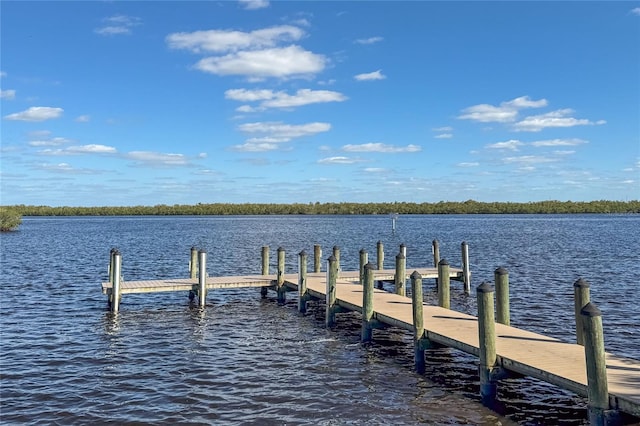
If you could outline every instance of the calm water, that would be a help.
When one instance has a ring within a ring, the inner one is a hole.
[[[282,308],[270,297],[262,300],[257,289],[211,291],[204,311],[190,304],[186,294],[125,295],[117,317],[108,312],[99,284],[105,280],[110,247],[118,247],[123,255],[124,280],[187,277],[190,246],[208,249],[208,274],[260,273],[260,247],[270,244],[274,269],[275,251],[280,245],[287,250],[288,272],[296,272],[298,251],[313,252],[313,244],[322,244],[324,260],[334,245],[340,246],[343,268],[358,268],[358,251],[365,247],[374,261],[377,240],[385,242],[386,266],[391,268],[400,243],[408,245],[407,268],[431,265],[431,241],[438,238],[442,257],[460,266],[460,242],[468,241],[474,286],[493,279],[493,270],[502,265],[510,272],[512,325],[569,341],[573,341],[573,281],[582,276],[590,282],[592,299],[603,312],[606,350],[640,360],[640,305],[638,301],[640,274],[640,215],[552,216],[400,216],[393,234],[389,216],[25,218],[18,232],[1,234],[0,319],[0,418],[3,424],[93,424],[111,421],[121,424],[489,424],[586,424],[585,399],[533,379],[511,379],[499,384],[500,414],[479,405],[476,358],[448,349],[429,350],[427,374],[413,373],[411,335],[398,330],[375,331],[373,345],[359,345],[360,319],[356,314],[339,314],[337,329],[325,330],[322,305],[313,305],[305,317],[297,313],[293,299]],[[460,283],[453,283],[451,308],[476,315],[475,297],[464,296]],[[437,300],[431,281],[425,281],[425,300]]]

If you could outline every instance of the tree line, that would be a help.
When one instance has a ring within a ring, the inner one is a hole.
[[[200,203],[193,205],[170,205],[160,204],[152,206],[118,206],[84,207],[62,206],[58,207],[21,205],[9,206],[23,216],[112,216],[135,215],[346,215],[401,214],[538,214],[623,213],[640,213],[640,200],[628,201],[611,201],[605,200],[582,202],[552,200],[520,203],[512,202],[482,202],[469,200],[462,202],[454,202],[444,201],[433,203],[393,202],[379,203],[352,203],[348,202],[332,203],[299,203],[285,204],[251,203],[238,204],[226,203]]]

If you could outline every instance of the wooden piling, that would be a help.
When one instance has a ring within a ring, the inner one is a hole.
[[[467,243],[463,241],[461,244],[462,258],[463,274],[464,290],[466,294],[470,294],[471,278],[470,268],[469,261],[469,247]]]
[[[328,258],[327,265],[326,294],[326,302],[325,323],[327,327],[331,327],[335,326],[336,289],[336,284],[338,272],[338,263],[335,257],[333,255]]]
[[[601,311],[593,303],[589,302],[581,310],[582,321],[584,336],[584,342],[587,376],[588,390],[588,411],[589,421],[591,425],[608,425],[616,423],[618,411],[609,409],[609,400],[604,342]]]
[[[405,257],[406,259],[407,253],[407,248],[405,244],[403,243],[401,243],[399,247],[399,253],[402,253]]]
[[[112,254],[113,258],[112,275],[113,279],[112,283],[111,302],[111,311],[115,313],[119,311],[120,296],[121,278],[121,255],[118,250],[114,250]]]
[[[439,306],[450,310],[450,278],[449,274],[450,266],[446,259],[442,259],[438,264],[438,300]]]
[[[284,286],[285,262],[285,250],[282,246],[277,249],[277,257],[278,261],[277,268],[277,278],[276,282],[277,300],[278,304],[284,305],[286,301],[286,290]]]
[[[424,328],[423,303],[422,276],[416,270],[410,275],[412,294],[412,307],[414,331],[414,355],[416,371],[421,374],[425,372],[425,352],[423,344],[424,336],[425,333]]]
[[[198,275],[197,269],[198,257],[198,249],[194,246],[192,246],[190,250],[190,259],[189,266],[190,278],[192,279],[196,279]]]
[[[206,264],[207,252],[204,250],[200,250],[198,253],[198,259],[199,281],[198,295],[199,297],[199,305],[204,308],[206,301],[206,277],[207,279]]]
[[[580,311],[590,302],[590,285],[585,279],[580,278],[573,283],[574,290],[574,305],[575,311],[576,333],[577,344],[584,345],[583,319]]]
[[[382,241],[378,241],[377,244],[377,270],[383,270],[384,268],[384,249]]]
[[[394,281],[395,287],[395,293],[404,297],[406,293],[405,289],[406,283],[406,259],[404,254],[401,252],[396,255],[396,265]]]
[[[320,245],[315,243],[314,248],[314,272],[317,273],[321,272],[321,262],[322,250]]]
[[[509,277],[508,272],[504,267],[499,267],[494,271],[496,302],[496,322],[505,325],[510,325],[509,287]]]
[[[437,268],[440,261],[439,241],[435,240],[435,238],[432,242],[432,246],[433,264],[435,268]],[[438,286],[438,281],[436,277],[435,281],[436,289]]]
[[[368,254],[367,252],[364,248],[360,250],[359,255],[360,253],[359,262],[359,283],[361,286],[364,285],[364,279],[365,279],[364,275],[365,273],[364,268],[365,266],[368,262]]]
[[[373,329],[371,325],[373,317],[373,306],[374,284],[374,265],[367,263],[364,268],[365,273],[363,289],[362,318],[361,342],[370,342],[372,339],[372,331]]]
[[[336,261],[337,269],[339,271],[341,270],[340,255],[340,247],[336,245],[336,246],[333,247],[333,255]]]
[[[483,404],[490,407],[495,399],[497,388],[495,380],[492,377],[497,358],[496,355],[496,340],[494,310],[494,289],[489,283],[483,282],[477,289],[478,321],[479,343],[479,363],[480,391]]]
[[[114,253],[118,251],[117,250],[116,248],[111,248],[110,253],[110,257],[108,269],[109,282],[113,284],[113,280],[114,274],[113,275],[114,264]]]
[[[306,313],[308,297],[307,286],[307,253],[303,250],[299,253],[298,278],[298,310],[302,313]]]
[[[262,264],[262,275],[269,275],[269,270],[270,250],[269,246],[263,246],[261,254]],[[260,292],[261,290],[261,297],[266,298],[268,291],[268,287],[261,287]]]

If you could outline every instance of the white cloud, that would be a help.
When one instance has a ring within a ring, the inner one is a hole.
[[[1,90],[0,93],[0,99],[11,100],[15,99],[16,90]]]
[[[603,120],[593,122],[587,119],[578,119],[567,116],[575,112],[571,109],[562,109],[538,115],[529,116],[518,122],[513,125],[514,130],[521,131],[538,132],[546,128],[569,127],[584,125],[599,125],[607,123]]]
[[[480,163],[476,162],[462,162],[457,164],[458,167],[467,168],[474,167],[478,167]]]
[[[244,133],[260,133],[267,134],[276,138],[293,138],[312,135],[330,130],[331,126],[329,123],[315,122],[298,125],[285,124],[281,122],[255,122],[242,124],[237,128]]]
[[[640,16],[640,7],[637,7],[633,9],[629,12],[632,14],[637,15],[635,16]]]
[[[184,49],[189,50],[195,53],[206,52],[234,52],[240,50],[247,50],[262,49],[276,46],[278,43],[298,41],[305,35],[305,31],[297,27],[289,25],[284,25],[280,26],[275,26],[249,32],[245,32],[233,30],[213,30],[175,33],[169,34],[166,38],[166,42],[171,49]]]
[[[359,39],[355,40],[355,43],[358,44],[363,44],[367,45],[368,44],[372,44],[383,41],[383,37],[377,36],[373,37],[372,37],[361,39]]]
[[[80,115],[82,116],[78,116],[75,120],[77,122],[83,122],[81,123],[89,122],[90,120],[90,116],[88,115]]]
[[[453,134],[449,133],[442,133],[444,134],[435,135],[434,138],[441,139],[448,139],[453,137]]]
[[[364,168],[363,170],[368,173],[385,173],[389,171],[388,169],[382,168],[377,168],[371,167],[369,168]]]
[[[307,51],[296,45],[283,48],[275,48],[253,51],[242,51],[219,57],[210,57],[202,59],[196,64],[195,68],[208,73],[219,75],[244,75],[255,81],[269,77],[284,78],[303,78],[318,73],[324,69],[326,61],[324,56]]]
[[[0,71],[0,77],[2,78],[7,77],[8,74],[4,71]]]
[[[231,149],[235,151],[244,152],[263,152],[277,150],[279,147],[279,145],[274,143],[252,143],[246,142],[248,143],[233,146]]]
[[[95,144],[72,146],[61,149],[45,149],[38,152],[40,155],[57,156],[79,155],[84,154],[116,154],[117,150],[113,147]],[[50,144],[46,145],[30,143],[33,146],[57,146]],[[65,142],[60,142],[58,145]]]
[[[431,130],[435,132],[449,132],[453,131],[453,128],[449,126],[443,126],[445,127],[432,128]]]
[[[66,149],[69,153],[88,154],[114,154],[117,152],[115,148],[110,146],[103,145],[97,144],[90,144],[86,145],[76,146],[71,146]]]
[[[562,146],[574,146],[588,143],[588,141],[577,138],[572,138],[568,139],[559,139],[543,140],[531,142],[531,145],[535,147],[539,147]]]
[[[358,163],[363,161],[363,160],[352,158],[341,156],[335,156],[333,157],[329,157],[318,160],[319,165],[320,164],[353,164]]]
[[[358,81],[366,81],[379,80],[386,79],[386,76],[382,74],[381,70],[378,70],[373,72],[367,73],[359,74],[353,77]]]
[[[381,143],[367,143],[356,145],[350,144],[342,146],[342,150],[348,152],[370,152],[393,153],[417,152],[421,151],[421,147],[417,145],[413,145],[411,144],[404,147],[400,147]]]
[[[3,118],[9,120],[21,121],[25,121],[36,122],[43,121],[51,119],[59,118],[62,114],[64,110],[62,108],[46,107],[31,107],[26,110],[21,112],[10,114]]]
[[[60,137],[57,137],[49,139],[41,139],[35,140],[28,142],[28,145],[36,147],[51,146],[60,146],[71,142],[71,140],[66,138]]]
[[[182,154],[166,153],[162,153],[146,151],[131,151],[125,155],[125,158],[136,161],[136,162],[145,165],[152,166],[186,166],[190,164],[187,157]]]
[[[60,163],[56,164],[41,164],[40,168],[46,171],[57,173],[72,174],[90,174],[101,173],[103,172],[98,170],[82,169],[74,168],[73,166],[67,163]]]
[[[269,3],[270,4],[268,0],[238,0],[238,1],[243,8],[247,10],[255,10],[269,7]]]
[[[121,15],[116,15],[102,19],[108,25],[94,29],[94,32],[98,34],[107,36],[114,35],[128,35],[132,33],[132,28],[141,24],[141,19],[136,17]]]
[[[230,99],[249,102],[253,101],[262,100],[258,109],[275,108],[288,108],[306,105],[316,103],[339,102],[349,99],[339,92],[323,90],[300,89],[294,95],[290,95],[283,91],[275,92],[271,90],[258,90],[232,89],[225,92],[225,98]],[[258,110],[249,106],[243,109],[241,112],[252,112]]]
[[[548,157],[527,155],[525,156],[511,157],[507,157],[502,160],[506,163],[512,163],[525,164],[527,165],[544,163],[555,162],[559,160],[557,159]]]
[[[525,145],[524,143],[518,140],[508,140],[510,141],[499,142],[487,145],[486,144],[486,148],[495,149],[505,149],[515,151],[517,151],[519,147]]]
[[[462,115],[458,116],[459,119],[467,119],[480,122],[512,122],[516,120],[519,110],[525,108],[539,108],[547,105],[547,99],[532,100],[527,96],[522,96],[509,101],[502,102],[499,107],[487,104],[480,104],[469,107],[462,110]]]

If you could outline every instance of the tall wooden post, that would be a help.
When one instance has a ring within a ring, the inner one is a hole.
[[[199,281],[199,287],[198,291],[199,299],[199,305],[204,308],[206,301],[206,283],[207,273],[206,264],[207,252],[204,250],[200,250],[198,253],[198,259]]]
[[[359,262],[359,282],[361,286],[364,285],[364,272],[365,274],[364,268],[365,266],[368,262],[368,254],[367,252],[364,248],[360,250],[359,255],[360,253]]]
[[[602,313],[593,303],[589,302],[581,311],[584,336],[584,343],[587,373],[588,391],[588,412],[589,420],[591,425],[609,425],[617,423],[618,411],[609,409],[609,400],[603,332],[602,323]]]
[[[321,272],[321,262],[322,250],[320,245],[315,243],[314,248],[314,272],[317,273]]]
[[[110,257],[108,269],[108,275],[109,277],[108,281],[112,284],[113,284],[113,280],[114,274],[113,275],[114,265],[114,253],[118,251],[116,248],[111,248],[110,253]]]
[[[382,241],[378,241],[377,244],[377,270],[383,270],[384,266],[384,249]]]
[[[333,255],[336,261],[337,269],[339,271],[341,270],[340,255],[340,247],[336,245],[336,246],[333,247]]]
[[[284,284],[285,264],[285,250],[282,246],[277,249],[278,266],[277,267],[277,278],[276,282],[277,300],[278,304],[283,305],[286,301],[286,296]]]
[[[407,253],[407,248],[405,244],[403,243],[401,243],[399,247],[399,253],[402,253],[405,257],[406,259]]]
[[[405,297],[406,273],[406,259],[404,255],[400,252],[396,257],[395,282],[395,293]]]
[[[338,263],[335,257],[333,255],[328,258],[327,265],[326,292],[326,313],[325,323],[327,327],[333,327],[335,323],[336,289],[336,284],[338,272]]]
[[[269,275],[269,263],[270,255],[269,250],[270,250],[269,246],[264,246],[263,245],[261,254],[262,264],[262,275]],[[264,298],[267,296],[268,291],[268,287],[262,287],[260,291],[261,291],[261,297]]]
[[[499,267],[494,271],[496,302],[496,322],[510,326],[509,286],[509,277],[508,272],[504,267]]]
[[[298,310],[302,313],[306,313],[308,297],[307,286],[307,254],[303,249],[299,254],[299,263],[298,272],[299,276],[298,285],[298,291],[299,295],[298,304]]]
[[[195,280],[197,278],[198,274],[197,268],[198,258],[198,249],[194,246],[192,246],[190,250],[190,260],[189,264],[190,278]]]
[[[590,302],[590,285],[585,279],[580,278],[573,283],[574,291],[574,307],[575,311],[576,333],[577,344],[584,345],[583,319],[580,311]]]
[[[466,294],[470,294],[471,278],[470,268],[469,261],[469,247],[467,243],[463,241],[461,244],[463,273],[464,290]]]
[[[433,265],[437,269],[439,264],[440,260],[439,242],[438,241],[434,239],[432,242]],[[436,277],[435,282],[436,288],[438,288],[438,280]]]
[[[424,334],[423,298],[422,281],[422,276],[415,270],[411,275],[412,301],[412,306],[414,330],[414,351],[415,367],[417,372],[422,374],[425,370],[425,351],[423,346]]]
[[[491,406],[495,399],[497,388],[495,380],[492,379],[492,375],[497,359],[495,341],[496,340],[494,310],[494,289],[489,283],[483,282],[477,289],[478,321],[479,343],[479,363],[480,391],[483,405]]]
[[[111,311],[115,313],[119,312],[119,305],[121,296],[120,292],[121,280],[121,253],[117,250],[113,250],[113,258],[112,277],[113,275],[111,298]]]
[[[450,310],[450,268],[449,264],[446,259],[442,259],[438,264],[438,300],[439,306]]]
[[[373,306],[374,284],[374,265],[370,263],[367,263],[364,268],[365,273],[363,289],[362,320],[361,342],[370,342],[372,339],[372,327],[371,325],[373,317]]]

